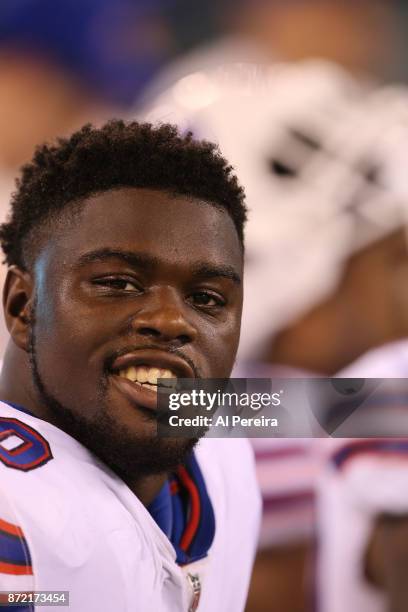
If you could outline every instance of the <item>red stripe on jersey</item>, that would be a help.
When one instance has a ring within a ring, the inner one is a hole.
[[[29,565],[18,565],[10,563],[0,561],[0,573],[12,575],[33,575],[33,568]]]
[[[345,445],[332,454],[331,461],[336,467],[340,471],[354,459],[361,456],[366,455],[377,457],[397,458],[407,460],[408,458],[408,439],[404,438],[389,438],[387,439],[377,438],[371,439],[361,439]]]
[[[25,430],[28,434],[33,436],[41,445],[43,451],[41,455],[32,461],[19,468],[14,461],[9,459],[5,455],[1,456],[1,460],[5,465],[26,471],[30,470],[45,463],[49,460],[53,458],[49,444],[36,430],[25,424],[17,419],[0,417],[0,421],[5,421],[17,424],[21,429]],[[8,451],[10,456],[13,458],[13,452]],[[15,433],[18,436],[22,437],[17,430]],[[24,450],[28,450],[25,447]]]
[[[1,519],[0,520],[0,530],[10,535],[17,536],[21,538],[25,538],[23,532],[20,527],[17,526]]]
[[[6,440],[13,435],[19,438],[22,442],[17,447],[12,450],[8,450],[9,454],[13,456],[13,457],[20,454],[24,452],[33,446],[33,442],[24,440],[18,435],[18,433],[13,430],[9,429],[0,433],[0,441],[2,442]]]
[[[173,495],[177,494],[180,490],[180,488],[177,482],[173,480],[171,481],[170,482],[170,491],[171,495]]]
[[[278,494],[264,497],[263,502],[263,509],[268,512],[279,511],[293,507],[305,504],[313,505],[316,497],[314,490],[306,490],[303,491],[285,494]]]
[[[185,552],[187,552],[197,531],[200,519],[201,511],[199,494],[196,485],[189,475],[185,467],[180,466],[177,473],[182,483],[186,488],[190,496],[191,507],[190,510],[190,516],[186,527],[180,542],[180,548]]]
[[[295,457],[304,456],[311,451],[307,448],[296,446],[291,447],[280,448],[260,449],[255,449],[255,455],[256,461],[262,461],[277,460]]]

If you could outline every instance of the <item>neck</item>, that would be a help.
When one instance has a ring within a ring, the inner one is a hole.
[[[49,421],[51,420],[42,406],[36,399],[29,371],[29,368],[25,354],[19,349],[18,350],[10,339],[3,359],[3,364],[0,376],[0,398],[4,401],[19,405],[27,409],[39,418]],[[16,378],[16,372],[20,373]]]
[[[153,501],[168,478],[167,472],[165,473],[152,475],[143,477],[136,480],[132,479],[123,479],[128,487],[132,491],[145,507],[149,506]]]

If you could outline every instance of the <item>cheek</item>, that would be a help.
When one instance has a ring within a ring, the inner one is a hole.
[[[101,383],[101,359],[97,350],[100,337],[96,328],[95,318],[92,320],[72,312],[71,304],[57,304],[47,316],[37,315],[35,327],[35,344],[37,365],[39,374],[48,393],[73,412],[85,413],[91,416],[97,414],[99,405],[98,394]]]
[[[77,343],[84,335],[87,325],[86,320],[79,315],[69,302],[63,303],[57,300],[48,301],[44,306],[40,303],[37,308],[35,320],[36,334],[38,340],[42,339],[45,342],[49,342],[51,346],[58,343],[62,347],[66,347]]]
[[[211,332],[205,337],[205,346],[203,346],[203,351],[207,356],[207,371],[203,372],[203,377],[214,378],[228,378],[233,367],[239,342],[239,316],[230,320],[228,325],[222,326],[218,328],[213,328]]]
[[[88,364],[90,354],[97,346],[101,339],[101,331],[104,327],[94,310],[85,309],[69,296],[61,292],[53,295],[49,294],[43,299],[38,299],[35,317],[35,333],[37,350],[42,363],[47,362],[55,370],[60,362],[70,372],[78,368]]]

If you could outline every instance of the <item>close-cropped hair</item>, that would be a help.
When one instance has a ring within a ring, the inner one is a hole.
[[[11,213],[7,221],[0,226],[0,241],[7,264],[26,269],[37,243],[36,236],[46,222],[58,221],[62,213],[70,204],[79,202],[95,194],[122,187],[151,188],[202,200],[227,211],[233,222],[242,246],[246,211],[244,193],[231,167],[213,143],[195,140],[191,133],[180,135],[176,127],[166,124],[155,127],[148,123],[128,122],[114,119],[98,129],[88,124],[68,138],[58,139],[54,145],[46,144],[37,148],[32,161],[24,166],[11,201]]]

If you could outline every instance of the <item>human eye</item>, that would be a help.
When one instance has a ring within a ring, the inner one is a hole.
[[[191,293],[188,297],[188,301],[195,307],[201,309],[208,310],[212,310],[216,309],[221,308],[226,305],[226,300],[220,295],[214,292],[205,290],[202,290]]]
[[[142,289],[139,283],[134,279],[128,277],[112,276],[105,277],[97,278],[92,280],[92,284],[97,286],[111,293],[113,292],[128,293],[141,293]]]

